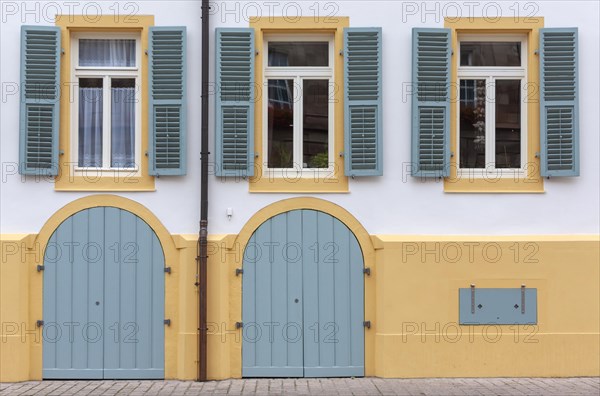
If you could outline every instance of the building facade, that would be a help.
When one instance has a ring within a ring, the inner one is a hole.
[[[0,381],[18,381],[47,378],[197,378],[198,366],[198,226],[200,217],[201,87],[206,82],[210,93],[210,176],[208,185],[207,378],[380,376],[388,377],[593,376],[600,373],[600,261],[598,65],[600,35],[597,2],[245,2],[210,2],[210,78],[201,81],[201,2],[2,2],[2,67],[0,329]]]

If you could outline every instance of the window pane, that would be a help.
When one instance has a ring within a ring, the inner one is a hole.
[[[103,117],[103,84],[102,79],[88,78],[83,78],[79,80],[79,104],[78,159],[78,166],[83,167],[102,167],[102,139]]]
[[[521,66],[521,42],[461,42],[460,47],[460,66]]]
[[[460,168],[485,168],[485,157],[486,103],[486,89],[485,80],[460,80],[460,87]]]
[[[294,98],[293,89],[293,80],[289,79],[285,80],[268,80],[268,168],[293,168],[293,102]]]
[[[131,39],[79,39],[79,66],[112,67],[136,67],[135,50],[135,40]]]
[[[329,46],[328,42],[269,42],[268,47],[268,66],[329,66],[329,61],[328,56],[329,50]]]
[[[495,107],[496,111],[495,117],[496,139],[496,152],[495,154],[496,168],[521,168],[521,87],[520,80],[496,80],[496,103]]]
[[[328,149],[328,113],[329,107],[328,80],[303,80],[303,168],[328,168],[329,164]]]
[[[112,79],[111,86],[111,167],[118,168],[131,168],[135,167],[135,79]]]

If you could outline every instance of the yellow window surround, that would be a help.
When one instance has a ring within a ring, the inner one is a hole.
[[[454,54],[451,61],[451,85],[454,91],[451,95],[450,106],[450,149],[452,153],[457,153],[457,125],[456,120],[458,116],[458,60],[458,34],[525,34],[527,38],[527,69],[528,93],[527,116],[527,140],[526,161],[527,165],[524,175],[520,177],[500,178],[475,178],[463,175],[458,175],[458,160],[455,154],[450,160],[450,176],[444,179],[444,191],[454,193],[544,193],[543,179],[540,175],[540,159],[535,156],[540,150],[539,73],[539,59],[536,53],[539,41],[539,29],[544,27],[544,19],[540,17],[536,18],[500,18],[492,20],[488,18],[445,18],[445,27],[452,29],[452,47]]]
[[[61,44],[64,51],[61,61],[60,74],[61,87],[60,112],[59,149],[61,154],[59,158],[59,174],[55,180],[55,190],[60,191],[155,191],[155,179],[148,174],[148,158],[145,154],[148,150],[148,108],[147,104],[148,92],[148,67],[147,56],[143,53],[148,47],[148,38],[149,28],[154,25],[154,15],[138,15],[133,18],[113,16],[102,16],[92,19],[82,15],[57,15],[56,24],[61,30]],[[141,87],[141,156],[140,171],[135,173],[129,170],[122,171],[90,172],[84,175],[75,174],[71,161],[71,140],[72,134],[77,132],[71,130],[71,111],[72,95],[76,94],[76,90],[71,89],[71,36],[72,32],[139,32],[142,54],[142,61],[140,65]]]
[[[255,60],[255,82],[257,87],[264,87],[263,80],[263,62],[264,34],[275,33],[332,33],[334,37],[334,84],[335,88],[334,97],[334,168],[330,174],[323,173],[319,176],[298,178],[291,176],[296,174],[295,170],[290,172],[290,178],[273,177],[267,173],[263,174],[263,164],[267,155],[263,151],[263,107],[260,101],[255,104],[255,122],[254,126],[255,146],[255,151],[258,155],[255,159],[255,176],[250,178],[249,185],[249,191],[259,193],[277,192],[298,193],[343,193],[348,192],[348,179],[344,174],[344,159],[336,154],[344,151],[344,105],[343,101],[344,93],[343,89],[344,61],[343,56],[338,55],[343,47],[343,29],[349,26],[349,17],[324,17],[318,18],[308,17],[296,18],[292,21],[285,17],[263,17],[250,20],[250,27],[255,30],[255,46],[257,53]]]

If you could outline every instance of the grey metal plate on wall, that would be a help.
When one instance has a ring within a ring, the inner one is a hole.
[[[537,324],[537,289],[533,288],[461,288],[459,291],[459,322],[464,325],[473,324],[477,325],[494,324]]]

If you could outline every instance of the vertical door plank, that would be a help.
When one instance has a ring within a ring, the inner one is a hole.
[[[137,217],[136,222],[136,229],[137,243],[139,248],[137,252],[136,262],[131,264],[135,269],[136,328],[135,343],[136,355],[135,368],[140,369],[147,369],[152,368],[152,308],[152,276],[155,271],[152,256],[154,252],[152,248],[153,240],[153,233],[146,223]]]
[[[256,241],[257,245],[260,249],[261,253],[256,260],[256,269],[255,304],[256,326],[260,329],[261,335],[255,342],[256,354],[256,367],[271,367],[272,357],[272,346],[269,340],[268,328],[265,327],[265,323],[270,323],[272,320],[272,307],[271,284],[272,284],[271,263],[269,259],[269,245],[272,236],[271,229],[271,220],[269,220],[256,231]]]
[[[333,285],[334,293],[335,333],[334,339],[335,359],[334,366],[341,367],[345,367],[350,366],[351,342],[350,325],[351,307],[351,294],[359,291],[350,289],[350,274],[351,270],[350,261],[350,232],[346,226],[338,220],[334,220],[334,245],[337,252],[333,262],[335,276]]]
[[[88,351],[88,359],[89,369],[94,370],[98,377],[102,378],[101,376],[104,364],[103,347],[104,342],[110,341],[110,335],[104,334],[104,309],[105,305],[104,290],[104,263],[110,252],[107,251],[104,238],[105,220],[105,208],[92,208],[88,210],[88,225],[89,251],[90,261],[88,265],[88,277],[87,281],[88,291],[88,326],[85,330],[86,338],[90,341],[87,345]],[[96,306],[96,302],[101,303]],[[98,253],[98,257],[94,256]]]
[[[352,375],[359,376],[364,376],[364,334],[365,330],[363,326],[364,319],[364,276],[363,272],[364,266],[364,261],[362,251],[358,242],[355,236],[351,233],[349,251],[350,249],[350,279],[349,290],[351,311],[350,320],[351,352],[351,366],[355,368]]]
[[[304,363],[305,369],[308,367],[318,367],[320,364],[319,353],[320,345],[319,340],[321,335],[319,319],[319,263],[322,257],[322,252],[319,247],[317,229],[317,212],[310,210],[302,210],[302,217],[303,280],[303,290],[304,302],[303,306],[304,354]]]
[[[72,346],[69,340],[69,329],[68,324],[72,322],[72,289],[73,285],[72,272],[74,257],[74,244],[81,242],[76,240],[73,234],[73,216],[60,225],[60,231],[57,236],[57,242],[60,252],[60,256],[56,263],[56,320],[55,324],[59,330],[60,334],[56,343],[56,368],[61,369],[72,369]]]
[[[152,244],[151,248],[152,254],[152,279],[151,283],[147,285],[150,289],[150,293],[152,297],[151,321],[152,365],[153,371],[145,376],[148,378],[164,378],[165,346],[164,340],[165,336],[164,320],[165,318],[165,275],[164,271],[165,265],[165,258],[163,249],[158,238],[154,232],[152,232]]]
[[[287,241],[286,245],[282,250],[283,255],[286,260],[288,292],[287,311],[287,320],[282,329],[281,334],[286,344],[288,358],[287,365],[294,368],[298,368],[298,371],[303,374],[303,367],[304,363],[303,354],[303,338],[302,334],[303,322],[303,310],[304,298],[302,289],[303,285],[302,278],[303,278],[302,267],[303,254],[302,247],[302,214],[300,210],[287,212]]]
[[[248,243],[244,252],[243,267],[244,272],[242,276],[242,318],[244,325],[242,332],[242,375],[245,377],[247,369],[257,366],[256,355],[256,342],[260,334],[260,330],[257,325],[255,305],[256,265],[256,261],[259,254],[261,254],[261,250],[256,242],[256,234],[253,234]]]
[[[287,344],[283,338],[282,333],[282,329],[287,321],[287,316],[288,302],[291,297],[288,293],[287,270],[287,266],[283,256],[283,250],[287,242],[287,216],[285,213],[271,219],[271,236],[270,245],[266,246],[268,253],[268,258],[271,269],[271,282],[270,286],[271,294],[271,318],[270,323],[265,324],[264,330],[268,334],[265,334],[271,344],[271,366],[278,367],[287,367]]]
[[[120,210],[108,206],[105,210],[105,249],[106,253],[104,275],[105,284],[104,297],[104,369],[115,369],[120,367],[119,345],[123,337],[122,325],[120,313],[121,289],[120,263],[122,254],[122,248],[120,220]]]

